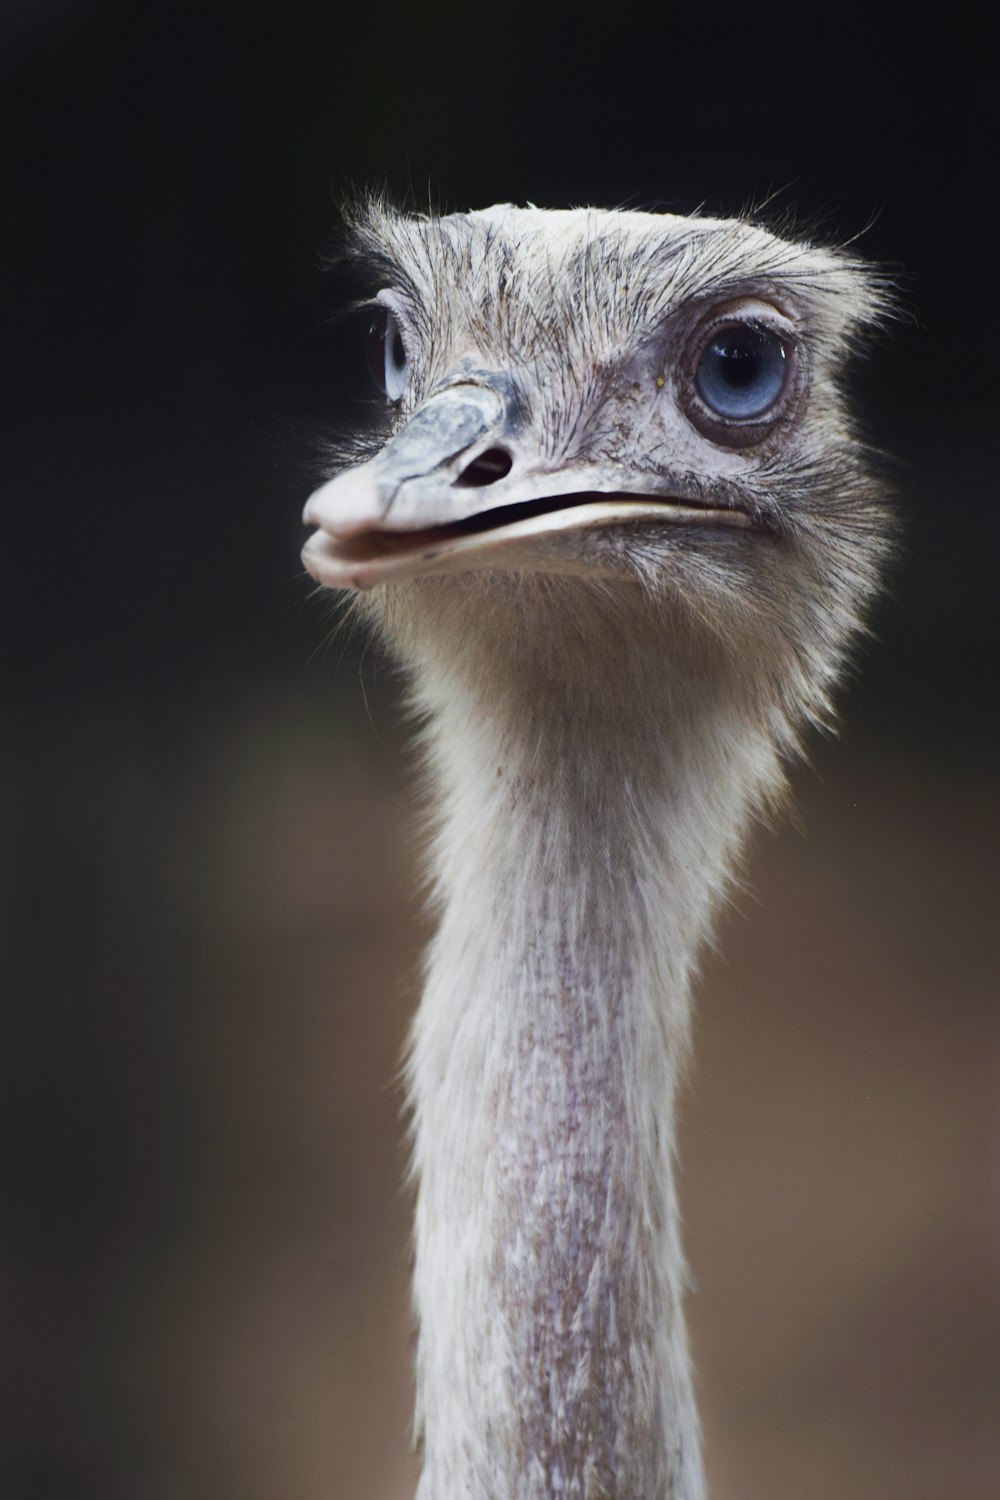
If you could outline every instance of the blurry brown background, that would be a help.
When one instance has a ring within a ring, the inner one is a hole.
[[[713,1495],[726,1500],[986,1500],[1000,1491],[997,1127],[996,674],[995,364],[988,308],[994,250],[981,222],[987,93],[946,30],[908,44],[846,26],[812,54],[794,29],[766,36],[662,12],[621,14],[596,38],[570,7],[347,11],[316,3],[135,6],[43,0],[0,16],[0,98],[5,152],[3,450],[5,721],[0,733],[4,1024],[4,1496],[112,1500],[408,1500],[411,1490],[406,1165],[396,1076],[423,940],[406,739],[390,671],[364,643],[330,635],[329,608],[311,601],[297,556],[317,434],[370,399],[354,331],[328,319],[347,291],[316,265],[350,180],[461,206],[502,200],[622,202],[724,213],[777,187],[782,208],[904,269],[907,319],[856,377],[870,432],[893,457],[906,545],[859,676],[843,693],[845,734],[796,774],[797,824],[761,837],[698,992],[695,1069],[682,1111],[682,1195],[695,1289],[689,1307]]]

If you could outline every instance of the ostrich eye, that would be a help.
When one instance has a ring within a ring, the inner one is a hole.
[[[713,412],[724,418],[736,421],[761,417],[773,407],[785,390],[788,366],[786,346],[778,336],[766,328],[749,324],[733,324],[716,330],[701,355],[695,378],[696,387],[702,399]]]
[[[408,358],[397,318],[389,309],[380,309],[372,325],[369,340],[368,362],[371,372],[378,386],[391,402],[399,401],[406,389],[409,371]]]

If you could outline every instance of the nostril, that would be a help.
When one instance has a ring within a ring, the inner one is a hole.
[[[490,485],[505,477],[511,470],[513,461],[511,455],[501,448],[492,448],[483,452],[468,465],[454,482],[459,486],[472,487],[482,487]]]

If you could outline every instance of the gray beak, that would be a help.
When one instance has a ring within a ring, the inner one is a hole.
[[[487,383],[454,383],[428,399],[374,459],[331,480],[314,493],[305,507],[304,520],[337,539],[368,531],[417,531],[459,522],[484,508],[480,488],[506,476],[513,466],[510,444],[515,435],[516,418],[512,419],[516,401],[504,377],[494,377]]]
[[[304,522],[316,528],[302,552],[306,569],[321,585],[365,590],[386,581],[422,574],[501,568],[555,572],[620,572],[622,565],[588,547],[586,560],[580,559],[582,535],[637,521],[749,529],[751,521],[745,512],[681,500],[661,476],[606,460],[561,463],[540,452],[511,381],[501,373],[469,372],[431,395],[373,459],[326,482],[306,503]]]

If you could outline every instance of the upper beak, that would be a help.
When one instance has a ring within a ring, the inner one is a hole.
[[[332,479],[312,495],[305,508],[304,520],[337,538],[372,530],[409,531],[450,524],[482,507],[475,483],[461,487],[461,478],[480,452],[511,436],[507,404],[493,385],[453,384],[424,403],[375,458]]]
[[[374,458],[329,480],[310,497],[303,514],[306,524],[318,527],[302,551],[306,569],[323,585],[364,589],[393,577],[480,567],[525,566],[560,569],[568,566],[557,545],[558,533],[648,516],[663,519],[665,504],[674,520],[706,521],[705,506],[687,505],[663,493],[663,478],[609,462],[555,468],[537,452],[523,423],[516,393],[503,375],[464,378],[431,395]],[[732,511],[727,524],[750,524],[744,513]]]

